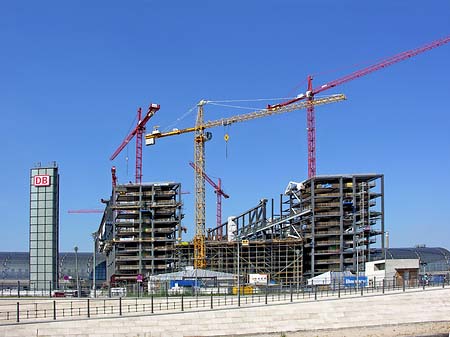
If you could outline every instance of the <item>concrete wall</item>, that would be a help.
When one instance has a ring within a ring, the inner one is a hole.
[[[366,275],[369,281],[373,281],[375,278],[377,281],[382,281],[383,279],[392,280],[397,273],[397,271],[406,270],[419,270],[419,259],[390,259],[388,260],[381,260],[377,261],[367,262],[365,266],[366,270]]]

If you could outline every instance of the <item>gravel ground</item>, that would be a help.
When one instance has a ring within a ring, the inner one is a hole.
[[[401,337],[450,337],[450,321],[445,322],[416,323],[410,324],[388,325],[383,325],[367,327],[362,327],[335,329],[329,329],[309,331],[282,332],[266,334],[236,335],[221,336],[224,337]]]

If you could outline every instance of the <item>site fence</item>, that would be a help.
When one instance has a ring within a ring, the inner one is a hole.
[[[249,293],[248,287],[241,287],[242,294],[235,287],[236,294],[224,294],[212,288],[207,296],[204,291],[193,296],[177,295],[170,295],[160,296],[152,295],[148,297],[90,298],[75,298],[71,299],[63,298],[54,299],[42,298],[5,298],[0,300],[0,325],[30,323],[106,317],[115,317],[135,315],[167,314],[183,312],[229,308],[237,308],[242,306],[265,305],[294,302],[323,300],[329,298],[339,299],[358,296],[381,295],[396,292],[415,291],[425,291],[433,288],[450,286],[448,279],[438,283],[429,284],[418,282],[399,282],[385,280],[360,287],[357,283],[352,287],[344,286],[340,283],[333,285],[312,285],[299,288],[291,286],[268,286],[256,288]]]

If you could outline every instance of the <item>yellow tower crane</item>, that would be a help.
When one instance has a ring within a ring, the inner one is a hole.
[[[204,117],[203,108],[208,102],[203,100],[198,103],[198,109],[196,123],[194,127],[182,129],[175,129],[171,131],[162,133],[156,128],[152,133],[145,136],[145,141],[146,145],[154,145],[157,138],[160,138],[193,132],[195,133],[194,144],[195,149],[194,156],[194,160],[196,168],[195,181],[195,221],[196,229],[194,239],[194,267],[200,269],[204,269],[206,265],[205,234],[205,180],[204,176],[205,166],[205,151],[204,144],[208,137],[208,133],[205,134],[205,129],[221,126],[226,126],[231,124],[283,113],[304,109],[312,106],[316,106],[338,102],[346,99],[345,95],[341,94],[338,94],[299,103],[282,106],[274,106],[274,107],[243,114],[211,121],[204,122]]]

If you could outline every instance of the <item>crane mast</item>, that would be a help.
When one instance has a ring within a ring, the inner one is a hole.
[[[221,126],[229,125],[234,123],[247,121],[272,115],[310,108],[312,106],[316,106],[338,102],[346,99],[345,95],[341,94],[338,94],[283,106],[274,107],[234,116],[211,121],[204,122],[204,105],[208,102],[203,100],[198,103],[198,109],[196,122],[195,126],[179,130],[175,129],[171,131],[162,133],[156,129],[150,134],[145,135],[145,139],[146,145],[154,145],[157,138],[160,138],[194,132],[194,162],[196,167],[195,174],[195,225],[196,231],[194,237],[194,267],[201,269],[206,268],[206,260],[205,237],[206,230],[205,225],[205,179],[204,175],[205,169],[205,150],[204,143],[211,138],[208,132],[205,133],[205,129]]]
[[[205,166],[205,149],[204,145],[205,139],[205,133],[203,128],[201,127],[204,122],[204,118],[203,107],[206,102],[202,100],[198,104],[198,110],[196,124],[196,128],[194,140],[194,160],[196,164],[195,177],[195,223],[196,229],[194,239],[194,268],[199,269],[204,269],[206,265],[205,238],[206,229],[205,228],[205,180],[204,176]]]
[[[222,237],[222,227],[220,226],[222,223],[222,197],[227,198],[225,199],[229,198],[229,195],[225,193],[222,189],[221,184],[221,180],[222,179],[218,178],[218,182],[217,184],[207,175],[205,171],[203,171],[203,175],[205,180],[214,188],[214,193],[215,191],[217,199],[216,206],[216,225],[218,228],[218,239],[220,240]],[[189,162],[189,164],[194,170],[198,170],[193,162]]]
[[[136,183],[141,184],[142,182],[142,150],[143,134],[145,131],[145,125],[140,124],[141,120],[142,109],[139,106],[138,113],[138,123],[136,129],[136,156],[135,161],[136,159],[135,172],[135,177]]]
[[[314,100],[314,96],[310,95],[307,99],[307,102],[311,103],[307,107],[307,122],[308,156],[308,177],[315,176],[316,168],[316,136],[315,117],[314,106],[312,103]],[[312,78],[310,75],[308,78],[308,93],[312,88]]]

